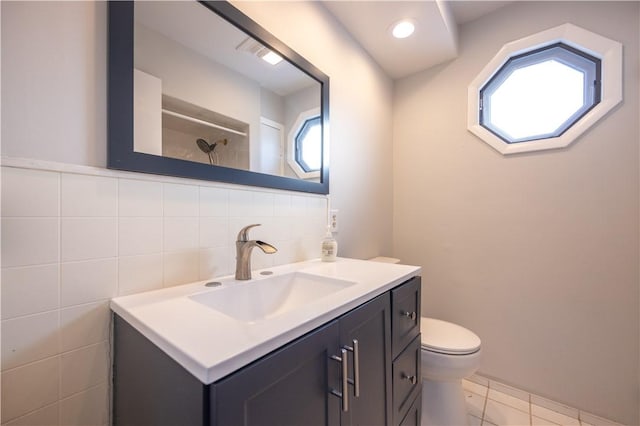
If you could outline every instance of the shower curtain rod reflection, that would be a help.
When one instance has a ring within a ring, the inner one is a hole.
[[[235,134],[242,136],[247,136],[247,133],[219,125],[203,120],[172,111],[163,108],[162,113],[203,125],[214,128],[219,129]]]

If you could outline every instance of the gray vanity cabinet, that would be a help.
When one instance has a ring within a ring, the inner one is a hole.
[[[215,384],[215,401],[212,400],[212,411],[218,426],[297,425],[383,425],[391,422],[391,346],[390,295],[385,293],[267,357],[260,360]],[[331,358],[345,356],[338,350],[348,346],[346,353],[347,387],[343,389],[341,361]],[[328,390],[343,393],[342,397],[331,394]],[[359,388],[359,396],[355,396],[356,384]],[[344,407],[342,398],[347,398]]]
[[[419,294],[420,278],[416,277],[404,284],[379,296],[210,385],[204,385],[121,318],[115,315],[114,338],[113,425],[209,425],[213,426],[296,425],[381,425],[416,424],[420,417],[419,387],[405,383],[397,384],[395,375],[405,376],[419,374],[415,369],[415,338],[395,358],[392,332],[395,322],[402,320],[402,330],[407,332],[404,307],[411,305],[406,295]],[[394,302],[394,292],[407,286],[412,288],[399,294],[404,303],[402,310]],[[419,300],[417,309],[417,330],[409,334],[419,333]]]
[[[212,424],[233,426],[250,425],[278,426],[291,425],[338,425],[340,421],[340,400],[336,397],[327,397],[327,389],[340,389],[340,371],[338,363],[326,362],[335,352],[338,345],[338,324],[333,322],[235,373],[211,386],[216,390],[211,395],[211,404]]]

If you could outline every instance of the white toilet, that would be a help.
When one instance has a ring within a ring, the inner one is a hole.
[[[481,353],[481,340],[476,334],[465,328],[455,324],[440,320],[421,317],[421,342],[422,392],[422,426],[460,426],[468,424],[466,408],[462,387],[462,379],[474,373],[479,368]]]

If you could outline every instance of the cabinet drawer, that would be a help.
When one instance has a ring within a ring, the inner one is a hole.
[[[396,288],[391,292],[392,300],[392,357],[395,359],[403,350],[420,332],[421,296],[421,277],[414,277],[406,283]]]
[[[420,393],[422,385],[421,374],[421,347],[420,334],[414,338],[414,339],[393,363],[392,371],[393,377],[393,413],[394,425],[399,425],[401,420],[404,419],[411,407],[412,403],[416,398],[417,394]]]

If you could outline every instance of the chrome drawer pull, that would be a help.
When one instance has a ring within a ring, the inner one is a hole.
[[[401,378],[408,381],[412,384],[416,384],[417,382],[417,377],[414,375],[408,376],[404,373],[402,373],[401,376]]]
[[[349,408],[348,395],[348,379],[347,375],[348,373],[347,350],[343,348],[341,351],[341,357],[336,355],[332,355],[330,359],[334,360],[341,363],[342,371],[342,393],[334,389],[330,389],[330,393],[342,399],[342,411],[347,412]]]
[[[348,379],[348,382],[354,386],[354,396],[359,398],[360,394],[360,383],[359,376],[360,378],[359,367],[359,342],[355,338],[352,342],[353,346],[349,346],[345,345],[343,348],[353,353],[354,365],[354,379]]]
[[[415,311],[411,312],[403,311],[401,313],[402,315],[407,317],[415,321],[417,317],[416,313]]]

